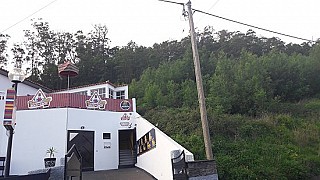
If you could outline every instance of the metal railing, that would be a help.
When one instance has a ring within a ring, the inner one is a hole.
[[[189,178],[198,177],[215,180],[218,180],[218,176],[216,163],[215,160],[204,160],[190,161],[186,162],[186,156],[184,151],[180,152],[180,150],[173,150],[171,156],[172,170],[173,176],[173,180],[188,180]]]
[[[188,171],[187,173],[188,166],[187,162],[185,160],[185,154],[183,150],[177,157],[171,158],[172,167],[173,177],[174,180],[187,180],[188,178]]]
[[[65,161],[64,176],[64,180],[70,180],[74,178],[72,177],[79,177],[76,179],[82,180],[82,157],[80,153],[76,147],[74,143],[72,146],[65,156]]]

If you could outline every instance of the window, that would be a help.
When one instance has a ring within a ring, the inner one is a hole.
[[[113,90],[109,88],[109,98],[113,99],[114,97],[114,91]]]
[[[116,94],[116,99],[125,99],[125,91],[117,91]]]
[[[76,94],[85,95],[87,95],[87,91],[79,91],[81,92],[76,92]]]
[[[111,139],[111,133],[103,133],[103,139]]]
[[[91,96],[94,92],[98,92],[98,95],[101,95],[99,96],[103,98],[106,97],[106,92],[105,88],[97,88],[99,89],[94,89],[90,90]]]

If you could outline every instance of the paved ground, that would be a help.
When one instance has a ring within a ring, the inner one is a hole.
[[[145,171],[139,168],[135,167],[136,168],[128,168],[113,170],[98,171],[90,172],[83,172],[83,180],[157,180]]]

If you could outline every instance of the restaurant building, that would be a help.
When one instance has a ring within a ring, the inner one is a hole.
[[[154,125],[149,122],[140,115],[136,110],[137,105],[135,98],[129,99],[128,85],[117,86],[107,81],[100,83],[78,87],[60,91],[53,91],[36,83],[26,80],[18,85],[15,115],[12,119],[11,125],[14,129],[10,174],[15,175],[24,175],[31,171],[44,168],[44,158],[48,157],[47,150],[52,147],[55,149],[56,166],[63,166],[65,155],[73,144],[82,154],[82,169],[85,171],[94,171],[116,169],[130,167],[138,167],[148,172],[157,179],[172,179],[171,155],[172,151],[180,150],[185,152],[187,161],[193,161],[193,154],[169,137]],[[13,85],[7,77],[8,72],[0,68],[0,117],[5,117],[5,111],[8,100],[7,94]],[[5,157],[7,149],[7,130],[4,126],[8,125],[8,121],[4,118],[0,130],[0,157]]]

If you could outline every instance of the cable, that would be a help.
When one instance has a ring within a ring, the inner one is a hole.
[[[0,32],[2,33],[13,27],[27,19],[37,13],[50,5],[56,1],[58,0],[53,0],[53,1],[39,9],[33,13],[26,17],[14,24],[10,26],[2,31]]]
[[[209,11],[214,7],[217,5],[220,0],[216,0],[216,2],[207,10]]]
[[[307,39],[298,37],[296,36],[291,35],[278,32],[270,30],[264,28],[251,25],[237,21],[226,18],[212,14],[199,10],[195,9],[192,9],[193,11],[201,13],[212,16],[218,18],[232,22],[236,23],[250,27],[265,31],[280,35],[285,36],[292,38],[293,38],[305,41],[314,42],[318,42],[316,41]]]
[[[180,3],[166,0],[158,0],[161,1],[175,4],[182,5],[184,6],[184,3]]]
[[[217,5],[220,0],[216,0],[215,3],[206,11],[209,11],[214,7]],[[204,15],[198,20],[198,23],[203,19]]]
[[[200,10],[194,9],[192,8],[193,11],[196,12],[202,13],[208,15],[225,20],[236,23],[246,26],[254,28],[265,31],[280,35],[285,36],[292,38],[293,38],[305,41],[312,42],[316,43],[317,41],[312,40],[298,37],[296,36],[291,35],[278,32],[256,26],[250,25],[246,23],[244,23],[234,20],[226,18],[209,13]],[[175,2],[164,0],[158,0],[161,1],[176,4],[185,6],[184,5],[186,4]],[[218,2],[219,0],[213,5],[214,7]],[[185,13],[184,15],[186,15]]]

